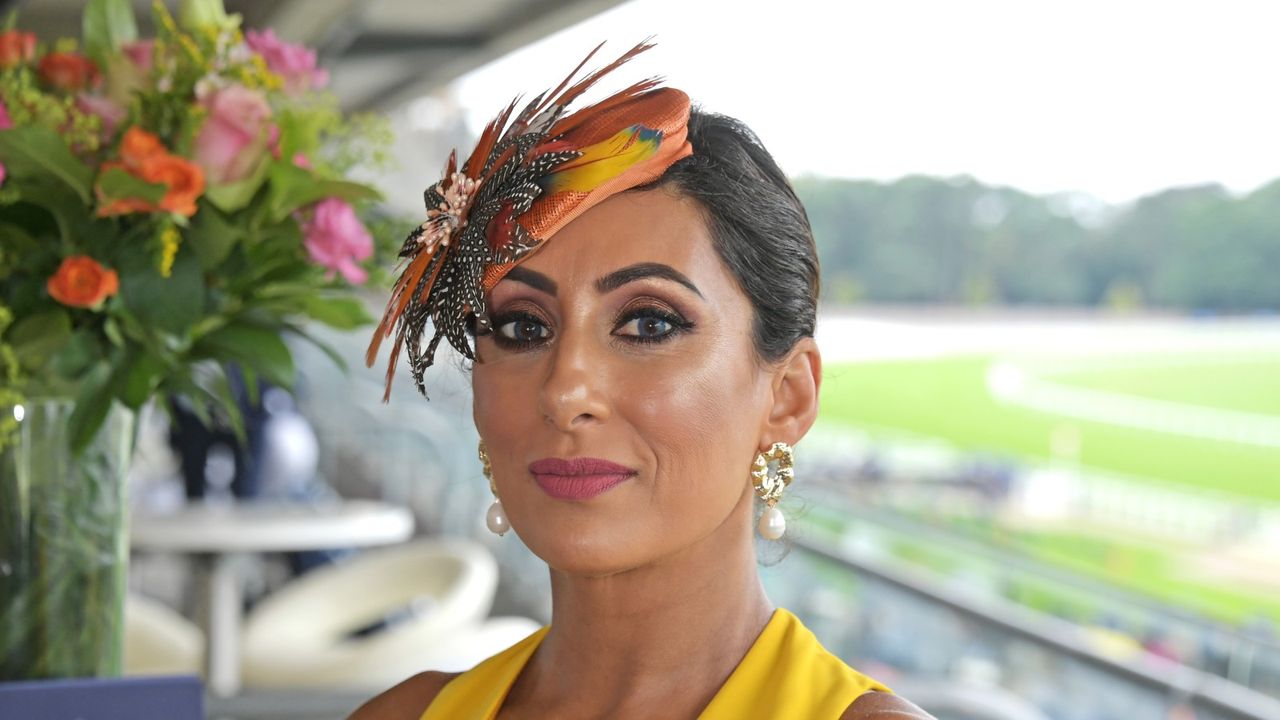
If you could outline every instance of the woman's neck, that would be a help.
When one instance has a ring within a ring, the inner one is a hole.
[[[552,571],[553,616],[551,629],[509,696],[509,705],[519,707],[526,701],[547,715],[623,717],[633,712],[640,716],[653,716],[655,702],[661,701],[663,717],[693,716],[709,701],[745,655],[773,612],[759,579],[750,526],[735,514],[728,522],[704,539],[659,562],[605,577],[582,577]]]

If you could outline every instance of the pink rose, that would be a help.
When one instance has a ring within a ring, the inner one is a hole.
[[[201,100],[209,115],[195,140],[195,160],[204,170],[210,184],[225,184],[244,179],[253,173],[267,152],[273,126],[270,122],[271,110],[262,94],[239,85],[233,85],[211,92]]]
[[[121,51],[136,68],[143,74],[149,73],[153,65],[154,39],[147,39],[124,43],[121,47]]]
[[[127,110],[104,96],[81,93],[76,98],[76,105],[78,109],[87,114],[94,115],[100,119],[102,126],[102,134],[108,137],[114,134],[118,126],[127,116]]]
[[[5,165],[2,163],[0,163],[0,186],[3,186],[5,180],[7,176],[7,171]]]
[[[287,43],[277,38],[272,28],[261,32],[249,29],[245,35],[246,42],[252,50],[262,56],[270,70],[284,78],[286,93],[297,94],[312,89],[320,89],[327,85],[329,77],[328,72],[316,67],[316,52],[301,45]]]
[[[304,244],[312,261],[329,269],[327,277],[332,278],[335,271],[340,272],[350,284],[362,284],[367,278],[367,274],[357,263],[367,259],[373,254],[373,240],[366,228],[362,225],[351,206],[338,198],[329,198],[316,203],[310,218],[303,222]]]

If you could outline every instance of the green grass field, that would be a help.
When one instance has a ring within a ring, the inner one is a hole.
[[[1077,427],[1080,439],[1079,461],[1083,466],[1125,474],[1173,489],[1180,487],[1213,490],[1238,496],[1245,505],[1258,500],[1280,502],[1280,448],[1090,421],[1002,403],[987,393],[986,373],[995,357],[973,355],[921,360],[876,361],[828,365],[825,371],[820,419],[825,423],[848,424],[887,440],[902,435],[943,439],[956,447],[1031,459],[1051,459],[1050,433],[1066,423]],[[1220,620],[1239,622],[1261,614],[1280,618],[1280,601],[1258,587],[1235,587],[1188,572],[1188,562],[1199,549],[1171,543],[1162,546],[1096,529],[1024,528],[976,532],[959,519],[956,529],[983,541],[1013,549],[1050,564],[1098,578]],[[1280,355],[1226,356],[1216,354],[1152,357],[1146,362],[1129,358],[1111,364],[1092,356],[1074,368],[1055,357],[1052,375],[1041,375],[1063,385],[1191,406],[1280,417]],[[967,560],[907,538],[899,556],[936,569],[958,570]],[[1024,366],[1034,374],[1034,362]]]
[[[1280,357],[1245,356],[1234,358],[1211,357],[1185,362],[1141,364],[1129,367],[1095,368],[1056,375],[1054,379],[1067,384],[1122,393],[1138,397],[1173,401],[1208,407],[1280,416]]]
[[[1079,460],[1083,465],[1163,482],[1224,491],[1247,497],[1280,501],[1280,449],[1147,430],[1063,417],[998,402],[987,393],[985,378],[990,356],[970,356],[939,359],[865,362],[829,366],[824,372],[821,419],[849,423],[877,433],[901,432],[944,439],[960,447],[1034,458],[1051,458],[1050,439],[1053,429],[1065,423],[1077,426],[1081,440]],[[1099,368],[1091,363],[1090,370],[1055,376],[1061,382],[1145,397],[1280,416],[1280,357],[1226,364],[1218,358],[1204,365],[1188,363],[1150,368]]]

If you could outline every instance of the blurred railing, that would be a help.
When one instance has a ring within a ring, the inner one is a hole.
[[[956,584],[940,584],[938,580],[850,544],[809,539],[798,541],[790,558],[765,572],[772,600],[796,610],[832,651],[874,674],[880,662],[921,679],[932,679],[1002,696],[1011,693],[1029,702],[1054,720],[1273,720],[1280,717],[1280,701],[1208,673],[1150,656],[1135,660],[1120,660],[1102,653],[1085,641],[1076,625],[995,597],[970,597]]]
[[[1271,696],[1280,696],[1280,644],[1274,637],[1245,631],[1100,580],[1059,568],[1012,549],[1002,547],[949,528],[867,502],[868,494],[856,483],[834,480],[835,475],[819,472],[807,495],[816,512],[829,516],[838,515],[845,524],[856,525],[866,534],[882,533],[881,544],[903,537],[965,556],[966,564],[984,567],[982,577],[966,576],[966,584],[971,588],[998,589],[1031,582],[1065,600],[1084,600],[1093,605],[1105,607],[1107,618],[1139,636],[1164,635],[1177,637],[1195,648],[1182,662]]]

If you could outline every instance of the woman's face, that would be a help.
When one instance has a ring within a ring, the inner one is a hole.
[[[770,404],[770,372],[757,361],[752,342],[753,308],[715,251],[697,203],[662,189],[617,194],[577,218],[494,287],[487,302],[494,331],[477,339],[479,358],[473,372],[475,422],[490,456],[497,490],[512,525],[527,545],[553,569],[604,576],[641,566],[670,555],[715,532],[749,532],[751,504],[749,469],[756,452],[772,440],[761,437]],[[603,460],[614,465],[567,462],[586,458]]]

